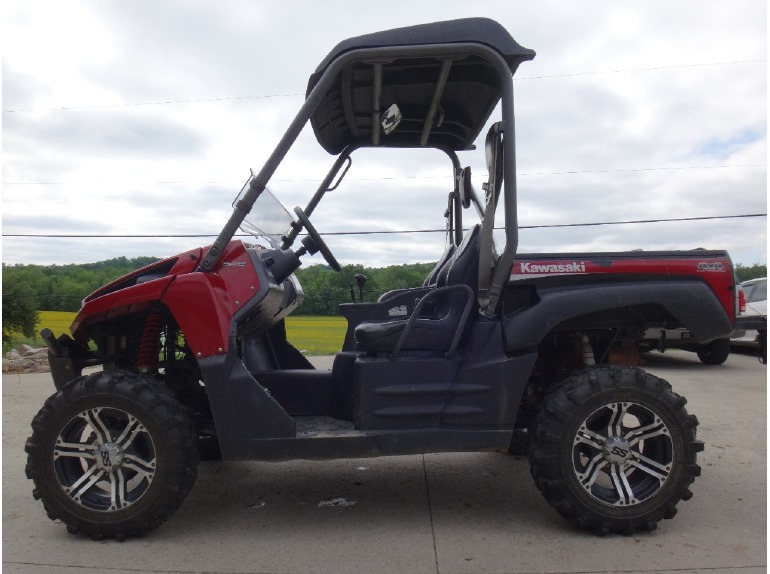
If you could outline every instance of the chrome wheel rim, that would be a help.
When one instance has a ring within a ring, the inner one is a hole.
[[[634,402],[614,402],[599,408],[584,420],[577,432],[572,445],[572,457],[574,473],[582,489],[595,500],[612,507],[626,507],[640,504],[660,491],[671,474],[673,466],[673,444],[670,432],[663,420],[647,407]]]
[[[154,479],[157,462],[157,453],[151,436],[144,424],[133,415],[123,410],[105,407],[97,407],[82,411],[70,420],[58,435],[54,446],[53,461],[56,477],[62,490],[74,502],[91,511],[112,512],[124,509],[136,503],[147,492]]]

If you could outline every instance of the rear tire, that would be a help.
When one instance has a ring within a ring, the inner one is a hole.
[[[164,386],[150,378],[123,371],[108,371],[77,378],[49,398],[32,422],[33,431],[24,448],[28,454],[27,477],[34,481],[34,497],[42,501],[49,518],[62,520],[72,534],[80,532],[95,539],[112,538],[122,539],[147,533],[169,518],[179,507],[195,481],[198,460],[197,435],[185,409]]]
[[[730,343],[730,338],[718,339],[706,345],[700,346],[696,352],[702,363],[709,365],[719,365],[724,363],[729,356],[731,348]]]
[[[668,382],[636,368],[609,366],[597,366],[582,371],[564,380],[546,396],[530,437],[529,457],[532,475],[538,488],[552,507],[572,523],[601,535],[610,532],[629,534],[639,530],[654,530],[661,519],[674,518],[677,503],[692,496],[689,487],[701,471],[696,462],[696,453],[703,450],[703,444],[696,440],[697,419],[685,410],[686,399],[672,392]]]

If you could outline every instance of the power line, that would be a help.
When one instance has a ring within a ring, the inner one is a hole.
[[[758,213],[754,214],[747,214],[660,219],[631,220],[612,222],[594,222],[559,224],[525,225],[519,226],[519,229],[532,229],[582,227],[662,223],[749,218],[766,217],[768,213]],[[218,237],[217,233],[205,234],[71,234],[9,234],[3,233],[1,237],[38,238],[98,238],[143,239],[152,238],[156,239],[163,238],[201,238]],[[440,229],[392,230],[325,232],[320,235],[329,236],[374,235],[381,235],[437,233],[446,233],[446,228]],[[249,237],[249,234],[237,234],[238,237]],[[500,226],[494,229],[505,229]]]
[[[198,99],[183,99],[162,101],[112,104],[100,104],[76,106],[70,106],[47,108],[5,110],[1,113],[17,113],[30,112],[53,111],[84,110],[90,109],[149,106],[185,103],[198,103],[261,99],[304,96],[304,93],[288,93],[286,94],[256,95],[254,96],[240,96]]]
[[[755,164],[741,164],[690,166],[667,166],[632,168],[604,169],[592,170],[573,170],[546,172],[519,172],[516,176],[539,176],[562,175],[594,174],[683,170],[714,169],[767,167],[767,163],[759,163]],[[242,184],[242,180],[220,181],[213,181],[156,180],[158,181],[137,181],[133,182],[119,181],[79,182],[2,182],[4,186],[13,185],[19,186],[30,185],[52,186],[59,185],[71,185],[75,186],[88,185],[115,185],[119,184],[130,185],[223,185]],[[344,180],[348,182],[379,181],[394,181],[416,179],[450,179],[451,176],[441,175],[443,176],[387,176],[367,178],[352,178]],[[286,183],[308,182],[309,183],[323,181],[319,179],[301,179],[276,179],[271,181]]]
[[[213,184],[222,185],[243,184],[243,179],[237,180],[221,180],[217,181],[213,180],[205,181],[164,180],[152,181],[136,181],[132,182],[120,181],[80,182],[3,182],[3,185],[114,185],[118,184],[135,185],[194,185]],[[378,181],[395,180],[418,179],[451,179],[453,175],[434,176],[386,176],[367,178],[346,178],[345,182],[364,181]],[[300,182],[319,182],[323,180],[319,178],[317,179],[310,178],[306,179],[279,179],[277,178],[270,181],[283,183]]]
[[[527,226],[519,226],[519,229],[559,228],[572,227],[581,227],[611,225],[642,224],[658,223],[715,220],[745,218],[766,217],[768,213],[759,213],[757,214],[748,214],[715,216],[705,216],[682,218],[660,219],[638,220],[633,220],[614,222],[602,222],[586,223],[564,224],[539,225]]]
[[[767,167],[767,163],[759,163],[755,164],[737,164],[721,165],[699,166],[670,166],[654,167],[632,168],[607,169],[591,170],[578,170],[554,172],[523,172],[516,175],[521,176],[558,175],[591,174],[592,173],[611,173],[634,172],[677,170],[713,169],[730,168]]]
[[[702,63],[666,66],[662,66],[646,68],[624,69],[610,71],[582,72],[566,74],[562,74],[535,76],[526,76],[518,78],[514,78],[514,80],[531,80],[574,77],[597,75],[625,73],[630,73],[665,70],[713,66],[758,63],[766,63],[767,59],[758,59],[756,60],[742,60],[723,62]]]
[[[148,102],[123,103],[115,104],[103,104],[41,108],[3,110],[3,113],[17,113],[51,111],[62,111],[92,109],[162,105],[186,103],[195,103],[218,102],[259,99],[305,96],[304,92],[294,93],[247,96],[238,96],[195,99],[182,99]],[[761,63],[766,63],[767,59],[758,59],[754,60],[738,60],[732,61],[688,64],[668,66],[661,66],[645,68],[634,68],[606,71],[581,72],[536,76],[515,77],[513,81],[524,81],[561,78],[642,72],[715,66]]]

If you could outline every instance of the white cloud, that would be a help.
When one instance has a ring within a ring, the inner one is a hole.
[[[228,216],[231,202],[251,168],[259,169],[301,104],[303,95],[309,74],[339,40],[380,29],[450,18],[483,15],[499,20],[521,44],[539,52],[535,60],[522,65],[515,80],[520,224],[531,225],[762,213],[766,212],[766,4],[763,0],[648,2],[609,1],[520,3],[394,0],[382,11],[348,0],[283,3],[137,0],[133,2],[10,0],[5,3],[3,77],[3,233],[95,233],[178,234],[216,233]],[[347,182],[324,200],[313,218],[320,232],[442,228],[450,165],[440,153],[367,154],[355,159]],[[521,230],[521,251],[725,248],[741,263],[766,262],[766,218],[641,225]],[[117,256],[168,255],[204,243],[207,239],[40,239],[4,238],[4,263],[83,263]],[[330,236],[328,242],[341,262],[371,265],[432,260],[444,250],[442,234]],[[289,207],[305,204],[332,162],[306,130],[271,184]],[[461,160],[471,165],[479,190],[485,174],[483,152],[463,152]],[[69,185],[17,185],[37,182]]]

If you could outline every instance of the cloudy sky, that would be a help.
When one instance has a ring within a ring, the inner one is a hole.
[[[2,178],[2,262],[60,264],[98,261],[119,256],[167,256],[212,241],[207,237],[167,238],[145,236],[216,234],[229,215],[231,202],[251,168],[259,169],[301,104],[308,76],[336,43],[345,38],[384,29],[458,17],[484,16],[499,20],[519,43],[538,52],[535,60],[522,64],[515,78],[519,193],[520,252],[714,248],[729,250],[736,263],[767,262],[767,217],[581,227],[542,227],[568,224],[765,214],[767,201],[767,9],[765,0],[715,0],[473,1],[440,0],[419,2],[190,0],[7,0],[3,3]],[[437,259],[443,249],[443,234],[335,235],[340,232],[439,229],[452,176],[446,156],[431,151],[366,152],[356,157],[344,183],[314,212],[313,221],[341,262],[375,266]],[[269,186],[290,207],[305,204],[332,162],[307,129]],[[485,172],[482,152],[462,152],[461,161],[472,167],[478,190]]]

